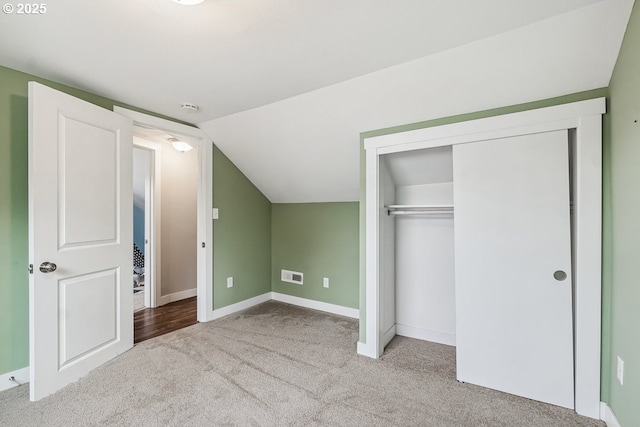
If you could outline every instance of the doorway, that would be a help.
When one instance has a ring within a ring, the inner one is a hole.
[[[124,108],[115,106],[113,111],[132,120],[135,127],[145,129],[153,130],[171,135],[188,138],[193,147],[197,149],[197,173],[198,177],[197,188],[197,255],[197,322],[205,322],[214,319],[213,308],[213,266],[212,251],[213,247],[212,168],[213,143],[200,129]],[[146,226],[157,232],[158,223]],[[153,209],[158,209],[158,199],[154,199]],[[158,162],[157,156],[152,163],[157,166]],[[152,147],[154,143],[149,143]],[[144,279],[149,280],[149,276]]]
[[[197,323],[198,241],[197,225],[198,199],[198,140],[184,135],[144,126],[134,125],[133,150],[133,255],[134,343]]]

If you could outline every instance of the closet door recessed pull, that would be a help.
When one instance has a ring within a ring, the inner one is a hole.
[[[560,270],[556,270],[553,275],[556,280],[559,281],[563,281],[567,278],[567,274],[564,271]]]

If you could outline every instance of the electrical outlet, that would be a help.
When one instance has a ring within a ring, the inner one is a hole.
[[[327,277],[323,278],[323,287],[325,288],[329,288],[329,278],[325,278]]]
[[[624,362],[618,355],[617,358],[617,378],[620,384],[623,385],[624,379]]]
[[[232,288],[234,285],[233,281],[233,277],[227,277],[227,288]]]

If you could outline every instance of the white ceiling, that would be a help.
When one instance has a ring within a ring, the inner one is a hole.
[[[200,125],[221,149],[272,202],[357,200],[359,193],[359,133],[368,130],[607,86],[634,0],[270,0],[207,0],[199,6],[180,6],[168,0],[61,0],[47,4],[47,12],[39,16],[0,14],[0,65],[41,76],[148,110]],[[184,101],[200,105],[199,113],[182,112],[179,107]]]

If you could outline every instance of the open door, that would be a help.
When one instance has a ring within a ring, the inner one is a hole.
[[[30,400],[38,400],[60,389],[133,346],[132,279],[132,120],[34,82],[29,82],[29,233],[30,281]]]

